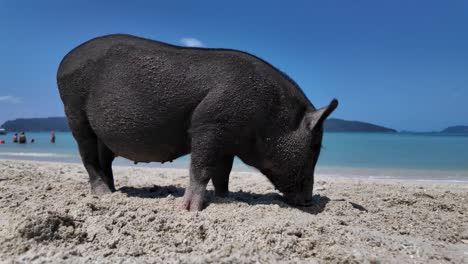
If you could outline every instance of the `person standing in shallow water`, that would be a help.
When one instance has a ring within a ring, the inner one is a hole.
[[[14,144],[15,143],[18,143],[18,135],[19,134],[15,133],[12,140]]]
[[[26,144],[27,142],[26,135],[25,137],[25,132],[21,132],[20,136],[19,137],[19,143],[22,144]]]
[[[50,141],[51,143],[55,143],[56,138],[55,135],[54,131],[52,131],[50,137]]]

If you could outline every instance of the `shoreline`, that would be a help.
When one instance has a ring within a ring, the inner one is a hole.
[[[215,198],[212,184],[208,184],[205,209],[199,212],[186,212],[177,209],[189,180],[187,169],[132,167],[116,166],[114,170],[117,192],[101,197],[94,196],[89,192],[88,175],[81,164],[0,160],[0,259],[7,262],[32,262],[113,263],[117,262],[134,263],[174,262],[181,263],[204,263],[208,262],[237,263],[271,262],[276,263],[355,263],[463,263],[468,261],[468,185],[334,178],[317,176],[314,187],[314,205],[310,207],[292,207],[284,203],[283,199],[264,176],[250,172],[232,172],[230,179],[230,192],[227,198]]]
[[[343,178],[344,179],[366,180],[387,181],[418,182],[439,183],[445,183],[449,184],[453,183],[464,184],[468,184],[468,168],[466,171],[448,170],[429,170],[411,169],[381,168],[364,168],[333,166],[317,166],[316,173],[316,177],[323,177],[335,179]],[[176,160],[172,163],[168,162],[164,164],[155,162],[151,163],[139,163],[135,165],[130,161],[123,158],[118,158],[112,167],[137,168],[169,169],[182,170],[188,170],[190,164],[181,162]],[[0,152],[0,160],[14,162],[14,161],[29,162],[57,163],[74,164],[82,165],[81,160],[55,160],[47,158],[29,159],[31,158],[23,158],[14,159],[2,157]],[[258,173],[261,174],[258,170],[242,163],[241,165],[233,166],[232,172]]]

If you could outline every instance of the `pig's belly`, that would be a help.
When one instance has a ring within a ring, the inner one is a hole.
[[[113,138],[108,138],[104,137],[102,140],[106,146],[108,146],[115,155],[134,161],[141,162],[162,162],[171,161],[190,152],[188,144],[186,144],[186,138],[179,137],[180,142],[174,142],[169,139],[160,138],[159,140],[154,140],[146,138],[125,138],[121,137]]]
[[[138,162],[163,162],[172,161],[180,157],[189,153],[189,148],[179,144],[155,144],[151,142],[144,143],[140,144],[136,144],[132,142],[128,142],[123,145],[122,144],[108,143],[104,143],[111,149],[113,153],[117,156],[123,157],[130,160]]]
[[[108,117],[106,122],[98,119],[91,123],[94,131],[99,139],[116,155],[137,162],[162,162],[171,161],[190,152],[190,139],[187,132],[188,128],[183,126],[183,120],[171,120],[171,122],[156,122],[153,120],[128,120],[110,121]]]

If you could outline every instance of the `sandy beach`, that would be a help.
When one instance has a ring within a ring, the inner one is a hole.
[[[117,192],[104,197],[90,195],[86,172],[81,164],[54,163],[0,160],[0,262],[8,263],[12,262],[43,263],[52,262],[87,263],[468,263],[468,185],[347,179],[341,179],[317,176],[314,191],[315,206],[304,208],[289,207],[266,179],[258,173],[231,172],[230,197],[222,199],[215,198],[212,191],[208,193],[206,208],[200,212],[188,212],[177,209],[188,181],[188,170],[129,167],[114,167]]]

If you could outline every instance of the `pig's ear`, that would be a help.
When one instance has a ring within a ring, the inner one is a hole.
[[[310,130],[312,130],[322,124],[327,117],[336,109],[338,105],[338,101],[335,99],[333,99],[328,106],[318,109],[313,112],[306,114],[306,118],[307,126]]]

